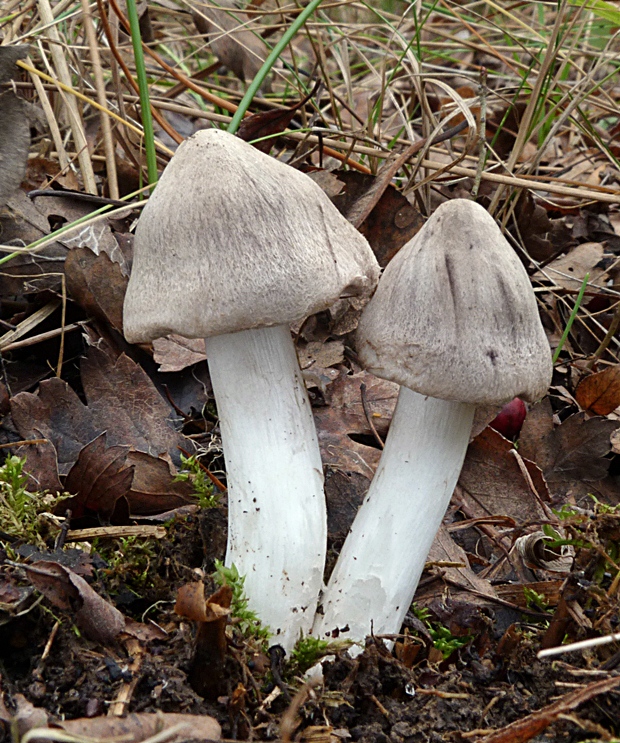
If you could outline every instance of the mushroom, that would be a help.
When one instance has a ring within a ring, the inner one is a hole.
[[[360,641],[370,633],[391,635],[399,631],[412,600],[428,553],[456,485],[468,444],[476,405],[495,405],[519,396],[531,401],[540,398],[550,385],[552,369],[550,349],[539,318],[535,296],[522,264],[485,208],[469,200],[455,199],[440,206],[419,232],[388,264],[375,294],[363,312],[357,334],[358,355],[365,367],[377,376],[402,384],[381,460],[366,497],[357,514],[322,599],[312,632]]]
[[[322,467],[312,413],[288,325],[327,307],[342,296],[370,294],[378,278],[379,267],[365,239],[344,219],[312,179],[221,129],[201,130],[179,147],[143,211],[136,230],[133,266],[124,305],[124,333],[129,342],[143,342],[174,333],[190,338],[205,337],[211,379],[218,410],[228,483],[229,527],[226,564],[234,564],[245,579],[245,588],[251,607],[274,634],[274,640],[290,650],[301,632],[310,630],[322,581],[326,549],[326,515]]]

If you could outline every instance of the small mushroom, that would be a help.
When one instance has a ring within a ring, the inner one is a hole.
[[[314,634],[334,635],[359,641],[369,634],[393,634],[398,632],[411,603],[430,548],[450,500],[464,460],[476,405],[497,405],[518,396],[530,401],[540,398],[550,385],[552,369],[550,349],[538,315],[536,300],[525,269],[489,214],[479,204],[458,198],[441,205],[414,238],[389,263],[369,304],[364,311],[356,334],[360,361],[374,374],[402,385],[380,464],[343,547],[315,620]]]
[[[136,230],[133,267],[124,304],[124,333],[129,342],[143,342],[174,333],[190,338],[204,337],[213,388],[218,408],[229,492],[229,529],[226,562],[243,574],[250,606],[274,634],[274,641],[290,650],[301,632],[310,630],[322,581],[326,547],[326,510],[323,489],[323,473],[312,413],[288,325],[326,308],[340,297],[371,293],[380,271],[368,243],[338,212],[323,192],[308,176],[266,155],[231,134],[215,129],[200,131],[179,147],[144,209]]]

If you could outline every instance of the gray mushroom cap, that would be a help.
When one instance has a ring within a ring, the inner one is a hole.
[[[326,308],[342,296],[370,294],[378,279],[380,269],[367,242],[337,210],[320,188],[306,175],[263,153],[236,137],[218,129],[201,130],[181,145],[165,171],[143,211],[136,230],[133,267],[124,303],[124,334],[129,342],[143,342],[172,333],[190,338],[207,337],[254,328],[292,323]]]
[[[539,318],[535,296],[525,269],[493,219],[484,208],[469,200],[455,199],[441,205],[416,235],[399,252],[387,266],[374,296],[365,309],[358,328],[357,347],[361,361],[372,373],[398,383],[422,394],[442,399],[478,404],[497,404],[518,396],[533,401],[545,394],[551,381],[552,367],[550,348]]]

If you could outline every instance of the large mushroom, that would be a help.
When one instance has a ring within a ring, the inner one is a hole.
[[[250,606],[273,632],[273,640],[290,650],[302,632],[310,631],[322,582],[326,548],[326,518],[322,466],[311,409],[288,325],[327,307],[340,297],[371,293],[380,271],[368,243],[337,211],[321,189],[307,176],[222,130],[201,130],[179,147],[144,209],[136,230],[133,267],[124,305],[124,333],[129,342],[143,342],[174,333],[190,338],[204,337],[213,388],[218,409],[229,491],[229,529],[226,562],[243,574]]]
[[[361,362],[375,375],[402,384],[382,458],[367,495],[358,512],[331,577],[314,624],[314,633],[362,641],[369,633],[392,634],[398,632],[411,603],[430,548],[456,485],[468,444],[476,405],[497,405],[518,396],[531,401],[542,397],[550,384],[552,369],[551,355],[528,276],[518,258],[487,211],[470,200],[456,199],[440,206],[416,236],[389,262],[374,296],[363,312],[356,339]]]

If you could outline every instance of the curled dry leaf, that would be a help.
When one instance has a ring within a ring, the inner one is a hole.
[[[207,715],[196,715],[177,713],[159,712],[155,713],[131,713],[124,717],[109,717],[81,718],[54,723],[49,732],[62,730],[79,740],[96,740],[102,743],[122,740],[125,743],[138,743],[173,728],[177,731],[165,739],[167,743],[181,743],[190,739],[207,743],[221,739],[221,729],[219,723],[213,718]],[[47,740],[42,730],[41,734],[37,733],[37,740]]]
[[[575,397],[581,407],[602,416],[606,416],[620,406],[620,365],[616,364],[607,368],[601,372],[595,373],[581,380],[576,390]]]
[[[203,582],[195,582],[181,587],[178,592],[175,613],[191,619],[197,623],[197,630],[194,651],[189,676],[190,684],[197,693],[206,698],[212,699],[217,697],[223,688],[227,643],[225,631],[232,600],[232,588],[228,585],[223,586],[205,600]]]
[[[63,610],[72,612],[78,627],[91,639],[102,644],[108,644],[114,641],[125,626],[125,618],[118,610],[95,592],[85,580],[68,568],[55,562],[40,561],[30,565],[22,565],[30,582],[56,606]]]
[[[563,545],[559,547],[550,547],[549,543],[552,539],[540,531],[522,536],[515,541],[514,547],[527,567],[543,569],[554,572],[568,573],[571,569],[575,553],[573,547],[569,545]]]

